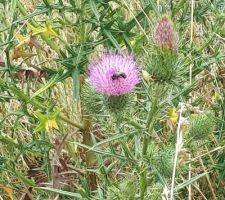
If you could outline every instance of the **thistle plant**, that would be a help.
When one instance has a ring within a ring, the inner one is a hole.
[[[67,199],[108,200],[211,199],[215,200],[224,199],[225,171],[225,137],[225,107],[224,38],[225,4],[221,1],[210,1],[206,0],[196,1],[149,1],[137,0],[123,1],[113,0],[107,1],[83,0],[0,0],[0,157],[0,199]]]
[[[96,96],[101,94],[103,103],[105,103],[101,105],[113,112],[117,112],[124,109],[128,102],[129,97],[129,93],[133,91],[140,80],[139,73],[139,68],[134,60],[133,55],[129,55],[124,53],[113,52],[105,53],[107,52],[101,54],[100,58],[97,60],[91,61],[88,67],[88,77],[90,84],[96,92]],[[93,101],[93,106],[97,103]],[[95,95],[93,92],[91,94]],[[92,98],[93,100],[96,98]],[[92,102],[88,102],[89,104]]]
[[[154,43],[154,48],[152,52],[147,59],[146,63],[148,72],[158,81],[165,81],[170,82],[175,76],[177,68],[176,64],[177,60],[177,56],[178,40],[179,39],[178,34],[174,29],[172,23],[169,19],[168,17],[163,17],[158,23],[155,27],[152,34],[152,38]]]

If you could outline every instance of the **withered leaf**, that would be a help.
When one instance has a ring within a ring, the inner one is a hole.
[[[21,49],[23,48],[16,48],[13,50],[12,59],[15,60],[19,58],[28,58],[36,55],[37,54],[26,52],[23,50]]]

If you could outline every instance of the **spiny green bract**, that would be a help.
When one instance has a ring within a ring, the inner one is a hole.
[[[173,164],[173,160],[175,153],[174,149],[171,148],[171,147],[159,149],[155,145],[151,144],[153,145],[149,145],[148,152],[148,160],[150,165],[154,166],[156,173],[159,173],[165,177],[170,177],[172,174]]]
[[[168,48],[160,49],[157,47],[156,47],[153,53],[147,58],[146,67],[147,71],[158,81],[169,81],[175,78],[176,76],[176,72],[177,68],[176,64],[177,60],[177,55],[175,52]]]
[[[83,88],[82,95],[82,103],[84,107],[86,113],[90,115],[94,115],[99,114],[103,112],[103,95],[99,93],[98,94],[90,84],[88,81],[86,81]]]
[[[135,196],[137,192],[137,188],[136,183],[134,179],[127,179],[122,181],[118,184],[114,184],[116,185],[110,187],[108,193],[107,200],[132,200],[136,199]]]
[[[162,199],[163,187],[161,183],[158,182],[156,183],[150,187],[148,191],[147,198],[146,197],[145,200],[146,200],[148,199],[146,198],[153,200],[160,200]]]
[[[190,136],[195,138],[196,139],[205,139],[208,135],[213,133],[214,127],[215,124],[211,113],[203,113],[199,114],[195,114],[191,116],[189,128],[189,134]]]
[[[107,96],[97,92],[95,90],[90,84],[88,81],[86,81],[83,88],[82,93],[82,103],[84,107],[85,111],[85,113],[89,114],[91,116],[98,114],[110,113],[114,114],[118,113],[120,114],[124,112],[125,110],[127,111],[132,105],[134,94],[135,93],[126,94],[128,95],[114,96]]]
[[[111,112],[115,112],[122,111],[125,107],[127,104],[129,99],[129,95],[124,95],[120,96],[105,96],[105,105]]]

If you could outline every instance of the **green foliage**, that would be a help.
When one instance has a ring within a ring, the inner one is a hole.
[[[162,149],[157,152],[152,159],[152,161],[154,164],[154,165],[160,174],[165,177],[171,177],[172,173],[173,165],[173,159],[175,154],[173,149],[165,148],[167,149]]]
[[[178,56],[176,52],[172,50],[167,48],[161,49],[157,47],[155,47],[155,49],[149,57],[147,57],[146,66],[148,72],[158,81],[165,81],[170,82],[175,79],[177,74],[177,70],[179,70],[179,68],[177,68],[177,60]]]
[[[108,195],[107,196],[107,200],[123,200],[127,199],[128,200],[132,200],[136,198],[137,191],[137,187],[134,178],[130,179],[128,179],[124,180],[119,183],[112,185],[109,189]]]
[[[85,83],[82,89],[82,103],[84,107],[86,113],[90,115],[90,116],[94,116],[98,114],[100,114],[104,112],[103,109],[103,95],[99,93],[98,94],[92,86],[91,86],[89,82],[85,82]]]
[[[191,184],[192,199],[224,199],[225,155],[224,151],[225,137],[225,107],[224,34],[224,18],[225,2],[204,0],[200,1],[170,1],[134,0],[128,1],[108,0],[10,0],[12,1],[0,0],[0,171],[0,198],[5,199],[7,195],[2,188],[9,185],[17,199],[23,199],[29,189],[34,199],[58,199],[74,199],[156,200],[164,198],[169,199],[173,169],[176,165],[174,192],[174,198],[179,199],[190,198],[187,188]],[[87,63],[104,50],[116,50],[133,53],[138,64],[147,74],[133,92],[127,96],[106,97],[94,90],[88,81]],[[179,41],[175,49],[161,47],[154,42],[153,31],[160,18],[165,15],[172,19],[179,36]],[[181,132],[181,148],[176,152],[176,138],[179,125]],[[169,108],[173,108],[176,119],[169,119],[166,113]],[[174,165],[176,153],[178,154],[178,161]],[[181,114],[181,104],[185,108]]]
[[[157,183],[147,190],[149,191],[148,197],[147,195],[146,200],[148,199],[157,200],[162,199],[163,188],[162,184],[158,183]]]

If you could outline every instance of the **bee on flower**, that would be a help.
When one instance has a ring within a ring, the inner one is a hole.
[[[129,106],[132,101],[132,92],[140,81],[140,69],[135,61],[133,56],[126,53],[120,52],[102,52],[99,58],[91,61],[88,66],[88,82],[91,87],[85,87],[84,95],[84,104],[88,113],[96,113],[101,110],[107,110],[114,113],[119,113]]]
[[[102,53],[99,59],[91,62],[88,67],[89,71],[89,78],[92,85],[96,91],[109,96],[119,96],[124,95],[132,91],[139,82],[140,80],[139,73],[139,69],[132,55],[129,55],[115,52],[115,53],[109,52],[111,53]]]

